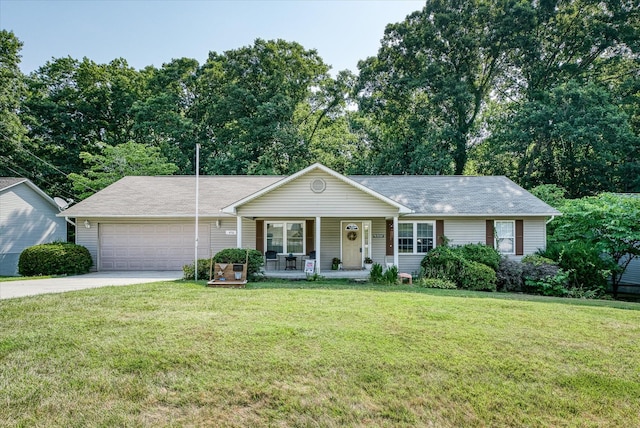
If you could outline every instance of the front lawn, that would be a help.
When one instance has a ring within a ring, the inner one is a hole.
[[[123,287],[113,287],[0,301],[0,426],[436,426],[440,427],[507,426],[545,427],[550,426],[640,426],[640,304],[618,302],[594,302],[440,290],[424,290],[339,283],[258,283],[246,289],[209,289],[192,282],[167,282]]]

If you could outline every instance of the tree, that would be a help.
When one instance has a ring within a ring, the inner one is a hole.
[[[566,189],[554,184],[544,184],[535,187],[529,191],[537,197],[556,209],[560,208],[565,201],[567,192]]]
[[[137,142],[159,147],[163,155],[169,160],[177,165],[181,174],[192,174],[196,171],[192,162],[195,157],[196,133],[196,124],[194,118],[190,116],[196,95],[195,93],[196,77],[199,67],[198,63],[195,59],[181,58],[162,65],[160,69],[149,67],[144,71],[148,76],[146,92],[150,95],[134,102],[132,106],[133,133]]]
[[[71,173],[69,177],[73,183],[73,188],[83,199],[115,182],[126,175],[170,175],[175,173],[178,169],[176,165],[168,162],[165,158],[160,155],[160,149],[156,147],[150,147],[133,142],[128,142],[114,146],[105,145],[101,154],[93,154],[83,151],[80,156],[87,168],[82,174]]]
[[[190,116],[198,125],[198,139],[202,144],[202,163],[203,171],[210,174],[280,174],[289,173],[299,169],[308,163],[307,143],[301,135],[294,120],[295,113],[301,103],[307,102],[313,90],[318,88],[327,77],[328,68],[314,50],[306,50],[299,44],[282,40],[268,41],[257,39],[253,45],[219,54],[212,52],[206,62],[200,69],[197,77],[196,96]]]
[[[131,108],[135,101],[144,96],[145,75],[128,66],[125,60],[117,59],[107,64],[98,64],[86,58],[81,61],[68,57],[55,59],[45,64],[27,78],[28,94],[22,106],[22,119],[29,128],[29,136],[32,141],[34,160],[30,176],[38,176],[51,185],[46,188],[51,192],[70,191],[70,183],[66,175],[70,173],[80,173],[84,168],[80,152],[99,154],[103,144],[116,145],[133,139]]]
[[[484,173],[508,175],[527,188],[542,184],[555,184],[567,189],[569,197],[580,197],[606,191],[638,191],[640,188],[634,188],[628,172],[640,169],[637,155],[640,150],[640,138],[632,132],[627,115],[612,99],[605,89],[595,84],[582,84],[572,81],[555,88],[539,99],[524,102],[497,119],[491,136],[485,141],[486,151],[478,153],[476,160],[479,168]]]
[[[506,65],[507,54],[520,46],[522,36],[531,28],[533,16],[529,3],[516,0],[494,1],[430,0],[422,11],[413,13],[400,23],[387,26],[378,55],[359,63],[360,75],[360,110],[374,117],[380,126],[373,135],[378,137],[373,149],[380,159],[386,159],[398,166],[390,170],[388,161],[381,165],[389,173],[417,173],[432,163],[432,159],[422,160],[431,153],[435,153],[434,160],[439,162],[436,172],[462,174],[467,163],[468,151],[478,120],[496,80]]]
[[[617,0],[547,0],[533,3],[532,8],[534,15],[530,31],[522,34],[522,49],[513,52],[512,61],[513,66],[511,82],[521,87],[514,90],[523,94],[526,99],[533,100],[545,95],[547,91],[571,80],[578,81],[590,80],[606,73],[606,68],[621,57],[628,56],[637,51],[640,38],[640,6],[636,0],[621,2]]]
[[[0,175],[17,175],[9,169],[19,157],[17,151],[24,139],[27,130],[22,123],[18,113],[25,93],[24,77],[19,69],[20,55],[22,44],[13,33],[5,30],[0,30],[0,152],[2,156],[0,166]]]
[[[617,296],[620,278],[632,260],[640,257],[640,198],[634,195],[604,193],[597,196],[566,201],[562,208],[563,215],[555,219],[556,224],[554,233],[550,238],[550,242],[562,242],[583,241],[596,248],[610,260],[614,296]]]

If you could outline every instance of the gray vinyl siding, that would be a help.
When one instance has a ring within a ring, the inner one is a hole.
[[[243,228],[242,245],[243,248],[248,248],[255,249],[256,245],[256,222],[252,220],[247,219],[243,219],[242,228]]]
[[[530,219],[524,219],[523,225],[524,227],[523,233],[524,239],[524,255],[534,254],[536,252],[540,249],[546,249],[546,218],[532,218]]]
[[[371,257],[373,259],[374,263],[378,263],[384,266],[387,258],[386,253],[386,220],[383,218],[373,218],[372,221]],[[381,238],[375,238],[372,236],[376,234],[382,236]]]
[[[383,217],[397,215],[398,208],[391,205],[354,187],[335,177],[320,171],[313,171],[266,194],[238,208],[238,213],[243,216],[252,217],[339,217],[346,218],[351,217],[360,218]],[[314,193],[311,189],[311,182],[319,177],[326,182],[326,189],[321,193]]]
[[[93,262],[91,269],[92,271],[96,271],[99,265],[99,252],[98,248],[99,246],[99,222],[90,219],[91,228],[87,229],[84,225],[85,218],[76,218],[76,244],[86,247],[90,252]]]
[[[0,275],[10,276],[17,275],[17,268],[19,257],[22,251],[30,246],[57,241],[66,241],[66,224],[64,219],[55,217],[59,210],[25,183],[21,183],[0,192]]]
[[[341,246],[340,239],[340,223],[341,219],[337,218],[321,218],[321,255],[320,266],[321,270],[330,270],[333,257],[340,257]]]
[[[621,284],[625,284],[640,285],[640,259],[636,258],[630,263],[621,279]]]
[[[208,222],[211,226],[210,228],[211,232],[211,254],[213,255],[222,250],[228,248],[237,248],[237,235],[228,235],[226,231],[236,231],[237,227],[236,218],[224,218],[220,220],[220,227],[218,228],[215,220]],[[247,231],[244,229],[245,236],[246,236]],[[242,225],[246,227],[245,224]]]
[[[464,218],[460,219],[444,219],[444,235],[449,241],[449,245],[454,246],[469,244],[470,243],[486,243],[486,220],[483,218]]]

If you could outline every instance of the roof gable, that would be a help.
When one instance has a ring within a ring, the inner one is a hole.
[[[41,197],[48,203],[58,208],[58,206],[54,200],[42,190],[32,182],[26,178],[10,177],[0,177],[0,193],[10,189],[15,186],[22,184],[24,184]]]
[[[253,194],[247,196],[222,209],[222,211],[231,214],[235,214],[238,208],[255,200],[261,198],[274,191],[315,171],[319,171],[329,175],[352,187],[389,205],[397,209],[399,213],[407,214],[413,211],[403,204],[375,191],[375,190],[361,184],[321,164],[316,163],[292,175],[282,179],[268,186]]]

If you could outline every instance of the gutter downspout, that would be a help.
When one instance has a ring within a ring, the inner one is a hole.
[[[552,221],[554,220],[556,216],[554,215],[552,215],[550,219],[545,222],[545,225],[547,225]]]

